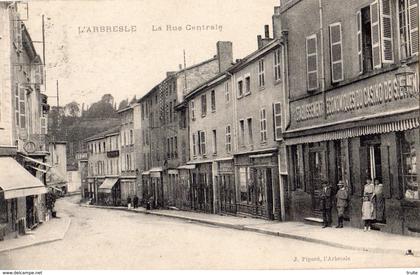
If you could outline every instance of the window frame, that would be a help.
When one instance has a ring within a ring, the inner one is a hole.
[[[274,137],[275,141],[281,141],[282,139],[282,106],[281,102],[277,102],[273,103],[273,119],[274,133]],[[278,116],[280,120],[280,125],[277,125],[277,120]],[[276,106],[279,106],[279,113],[278,111],[277,113]],[[278,134],[277,130],[280,130],[280,134],[278,136]]]
[[[319,82],[318,55],[318,38],[316,33],[313,34],[306,37],[306,73],[307,87],[308,91],[315,91],[320,88],[319,87]],[[308,52],[308,41],[312,39],[315,39],[315,52],[310,54]],[[309,83],[309,74],[314,73],[316,72],[316,86],[312,87],[310,87]],[[315,56],[315,64],[316,70],[310,71],[309,70],[309,61],[308,57],[313,57],[311,56]]]
[[[261,108],[260,111],[260,142],[262,143],[266,143],[267,141],[267,113],[265,108]]]
[[[241,77],[237,79],[237,98],[239,99],[243,97],[244,95],[244,79]]]
[[[207,114],[207,98],[206,94],[202,94],[200,97],[201,107],[201,117],[205,117]]]
[[[282,81],[281,66],[282,62],[281,50],[282,49],[278,48],[274,50],[273,59],[274,57],[273,68],[274,78],[275,82],[280,82]]]
[[[258,61],[258,82],[259,88],[264,88],[265,86],[265,63],[264,58],[260,58]]]
[[[344,80],[344,70],[343,49],[343,39],[342,26],[341,22],[336,22],[329,25],[329,29],[330,49],[330,61],[331,81],[333,83],[338,83]],[[333,42],[332,32],[332,28],[337,27],[335,26],[339,26],[339,35],[340,37],[338,42]],[[335,46],[339,46],[340,48],[340,59],[334,61],[333,56],[333,47]],[[334,65],[336,65],[337,64],[341,64],[341,77],[337,78],[334,78]]]
[[[251,81],[251,77],[250,73],[246,73],[248,74],[244,75],[244,91],[243,95],[246,96],[251,94],[251,90],[253,89],[251,87],[252,85]]]
[[[216,96],[214,88],[213,91],[212,89],[210,93],[211,105],[211,112],[216,112]]]
[[[232,128],[230,124],[227,124],[225,128],[225,150],[227,154],[230,154],[232,151],[232,137],[231,132],[232,134]]]

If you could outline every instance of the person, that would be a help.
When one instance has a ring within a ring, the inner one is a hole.
[[[127,205],[130,210],[131,207],[131,201],[132,203],[130,195],[127,199]]]
[[[337,191],[336,198],[336,203],[338,220],[338,224],[335,228],[343,228],[344,214],[346,209],[348,205],[348,192],[345,186],[343,181],[339,180],[338,185],[339,190]]]
[[[385,220],[385,200],[383,192],[383,184],[378,180],[380,179],[375,179],[374,182],[374,188],[376,213],[376,220],[380,222],[384,222]]]
[[[322,205],[323,219],[323,228],[330,226],[331,220],[331,204],[332,206],[331,199],[331,187],[329,183],[330,182],[324,181],[322,185],[321,198]]]
[[[133,204],[134,208],[137,208],[138,207],[139,199],[137,196],[138,195],[135,195],[133,200]]]
[[[367,179],[365,184],[364,187],[363,195],[362,212],[362,219],[364,222],[364,231],[365,231],[369,230],[370,232],[372,221],[376,218],[374,202],[373,201],[375,200],[374,185],[371,179]]]

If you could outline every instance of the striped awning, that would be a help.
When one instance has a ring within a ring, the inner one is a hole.
[[[290,145],[307,143],[311,143],[325,141],[342,139],[360,136],[374,134],[378,134],[391,132],[402,131],[413,129],[419,127],[420,123],[418,118],[411,118],[404,120],[375,125],[363,126],[329,132],[313,135],[304,136],[287,139],[285,139],[286,145]]]

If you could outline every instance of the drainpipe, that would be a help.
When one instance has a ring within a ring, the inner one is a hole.
[[[320,33],[320,49],[321,47],[320,53],[321,65],[321,69],[320,73],[321,73],[320,79],[321,85],[321,90],[323,98],[323,102],[324,118],[325,120],[327,118],[326,105],[325,83],[324,64],[324,49],[323,30],[323,15],[322,0],[319,0],[319,9]]]

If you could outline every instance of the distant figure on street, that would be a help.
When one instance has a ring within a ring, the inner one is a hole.
[[[362,210],[362,219],[364,222],[364,231],[370,231],[371,227],[372,221],[376,219],[375,202],[374,204],[375,199],[375,195],[374,190],[375,188],[373,183],[371,179],[367,179],[365,184],[364,187],[363,197]]]
[[[337,191],[336,198],[336,203],[338,220],[338,224],[335,228],[343,228],[344,214],[346,209],[348,205],[348,193],[347,189],[344,184],[344,182],[340,180],[338,183],[338,186],[339,190]]]
[[[376,212],[376,220],[380,222],[384,222],[385,220],[385,200],[383,192],[383,184],[378,180],[380,179],[375,179],[374,182],[374,188]]]
[[[133,207],[136,208],[138,207],[139,199],[136,194],[133,199]]]
[[[330,226],[331,222],[331,208],[332,204],[331,199],[331,187],[328,181],[324,181],[322,185],[321,198],[322,205],[323,219],[323,228]]]
[[[131,207],[131,201],[132,203],[130,195],[127,199],[127,205],[130,210]]]

